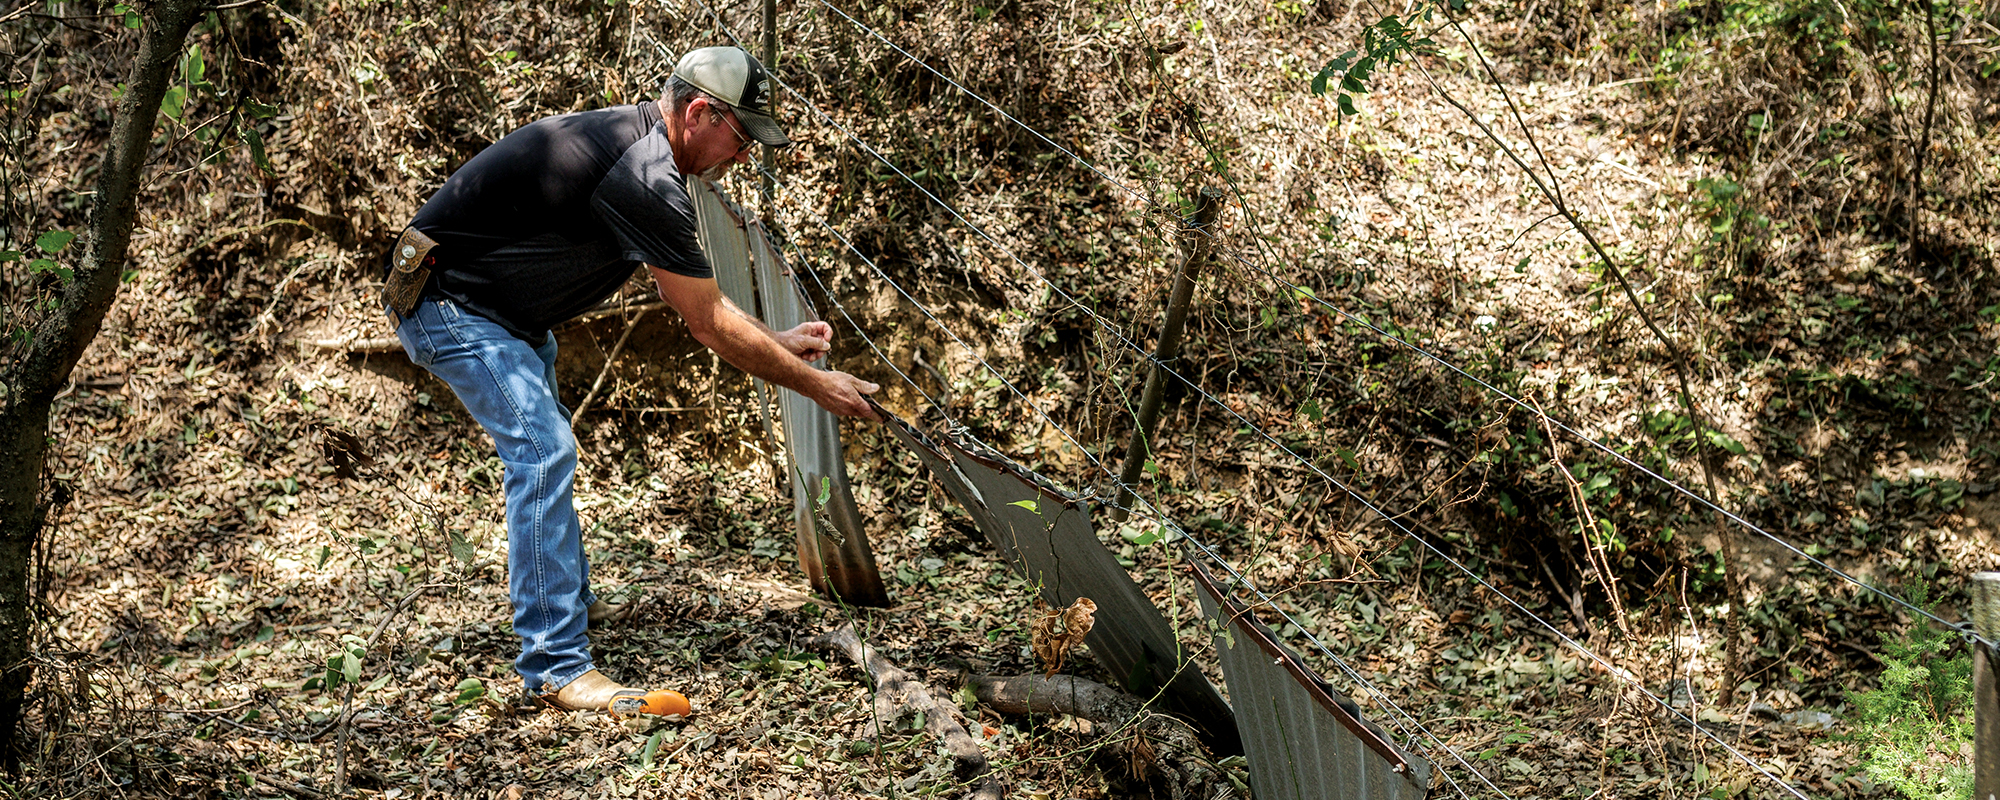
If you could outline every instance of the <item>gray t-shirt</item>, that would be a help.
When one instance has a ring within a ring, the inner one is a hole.
[[[464,164],[420,210],[411,224],[438,242],[428,294],[447,297],[532,344],[540,344],[547,330],[608,298],[642,262],[699,279],[713,274],[697,243],[694,211],[654,102],[633,105],[547,117],[514,131]]]

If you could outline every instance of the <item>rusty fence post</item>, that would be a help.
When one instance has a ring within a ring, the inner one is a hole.
[[[1123,522],[1134,497],[1129,487],[1140,479],[1153,451],[1152,444],[1169,377],[1167,373],[1179,356],[1182,336],[1199,272],[1207,259],[1214,241],[1211,228],[1223,205],[1223,194],[1218,188],[1203,188],[1198,192],[1194,219],[1188,226],[1193,243],[1188,256],[1177,272],[1146,383],[1116,496],[1112,519]]]
[[[1974,747],[1976,800],[2000,800],[2000,654],[1982,642],[1976,640],[1970,644],[1974,651],[1974,677],[1975,729]],[[1971,618],[1976,633],[1987,640],[2000,640],[2000,572],[1980,572],[1972,575],[1971,596]]]

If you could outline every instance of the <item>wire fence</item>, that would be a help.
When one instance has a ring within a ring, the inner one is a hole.
[[[1414,541],[1554,636],[1560,642],[1650,700],[1654,705],[1796,797],[1806,796],[1694,718],[1650,690],[1628,672],[1565,633],[1366,496],[1167,363],[1162,363],[1119,327],[922,184],[873,145],[819,107],[802,92],[774,74],[776,83],[821,122],[840,133],[851,147],[881,163],[957,223],[999,251],[1070,307],[1081,312],[1116,344],[1171,377],[1329,485],[1335,487],[1409,541]],[[1993,643],[1977,635],[1968,624],[1950,622],[1894,593],[1856,578],[1675,480],[1626,455],[1610,443],[1587,435],[1573,422],[1554,416],[1431,350],[1331,302],[1321,294],[1225,248],[1225,256],[1286,290],[1531,414],[1545,424],[1745,530],[1766,538],[1807,562],[1890,603],[1991,647]],[[1223,570],[1241,587],[1300,631],[1319,653],[1378,700],[1412,742],[1429,741],[1496,793],[1506,796],[1494,783],[1317,638],[1311,628],[1302,624],[1211,547],[1173,522],[1157,499],[1144,499],[1145,486],[1122,486],[1111,469],[971,345],[827,220],[814,217],[815,222],[930,322],[975,356],[982,368],[1066,440],[1117,487],[1138,493],[1147,508],[1130,510],[1149,513],[1174,532],[1172,538]],[[1149,207],[1159,207],[1157,199],[1116,179],[1102,169],[935,68],[827,0],[820,3],[877,40]],[[935,408],[945,409],[887,356],[832,289],[800,258],[801,267],[874,353]],[[713,8],[708,9],[722,33],[737,38]]]
[[[1502,797],[1508,796],[1457,752],[1323,643],[1309,628],[1282,608],[1211,547],[1192,536],[1164,514],[1156,517],[1173,531],[1173,541],[1188,543],[1197,553],[1227,572],[1230,577],[1307,637],[1313,648],[1366,690],[1390,712],[1392,720],[1421,751],[1429,751],[1421,743],[1427,740]],[[942,332],[975,354],[983,368],[1073,443],[1075,439],[1040,407],[1032,402],[1004,373],[982,358],[968,343],[884,271],[841,232],[822,220],[815,220]],[[895,364],[862,325],[849,314],[837,296],[798,253],[800,266],[822,292],[833,301],[841,316],[879,358],[925,400],[946,415],[947,424],[962,435],[970,436],[969,427],[950,418],[947,406],[925,392],[915,380]],[[1110,468],[1078,444],[1090,462],[1108,477],[1117,478]],[[1448,771],[1440,771],[1462,796],[1466,795]],[[1123,508],[1100,494],[1099,503],[1112,508]]]
[[[1496,386],[1446,358],[1329,301],[1322,293],[1286,279],[1262,264],[1254,263],[1231,249],[1216,248],[1241,266],[1258,272],[1294,296],[1301,297],[1395,345],[1466,380],[1584,444],[1738,526],[1764,538],[1845,581],[1932,622],[1991,648],[2000,644],[1979,635],[1969,622],[1952,622],[1892,592],[1859,579],[1721,505],[1716,501],[1628,456],[1609,443],[1590,436],[1568,420],[1550,415],[1542,408]],[[864,32],[1044,142],[1115,187],[1153,208],[1161,204],[1156,198],[1116,180],[1094,164],[919,59],[894,42],[826,0],[818,1]],[[1231,178],[1230,185],[1240,205],[1247,210],[1249,205]],[[1213,147],[1199,134],[1196,138],[1213,157]],[[856,139],[872,155],[881,159],[880,153]],[[832,121],[814,107],[816,116]],[[845,134],[852,136],[845,127],[833,122]],[[1197,228],[1196,235],[1213,235]],[[936,198],[924,189],[926,197]]]

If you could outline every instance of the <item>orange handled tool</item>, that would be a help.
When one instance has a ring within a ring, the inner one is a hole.
[[[631,695],[621,695],[614,700],[610,709],[614,717],[638,714],[646,714],[664,717],[673,721],[679,721],[691,714],[691,704],[684,695],[670,690],[654,690],[641,696]]]

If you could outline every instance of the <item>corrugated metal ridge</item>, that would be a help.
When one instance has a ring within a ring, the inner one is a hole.
[[[784,432],[784,448],[789,454],[789,480],[793,493],[800,565],[815,590],[857,605],[886,606],[889,602],[848,479],[836,418],[813,402],[789,389],[773,386],[779,406],[778,425]],[[782,330],[813,319],[785,269],[784,261],[761,222],[750,215],[711,182],[696,177],[688,183],[697,211],[698,236],[720,286],[736,306],[764,321],[770,328]],[[756,407],[769,435],[772,425],[764,400],[766,382],[752,377],[759,398]],[[813,501],[823,480],[831,483],[824,506]]]
[[[1011,464],[1004,456],[977,455],[949,435],[943,444],[877,406],[886,426],[934,472],[939,483],[963,506],[989,545],[997,549],[1010,568],[1038,585],[1042,598],[1053,606],[1064,606],[1078,597],[1090,597],[1098,603],[1097,624],[1085,637],[1093,656],[1125,690],[1144,697],[1159,693],[1160,706],[1190,721],[1213,752],[1239,755],[1243,747],[1230,707],[1192,663],[1167,619],[1098,537],[1090,521],[1092,505],[1034,478],[1034,474]]]
[[[697,239],[725,296],[743,308],[755,310],[754,278],[748,239],[745,233],[741,210],[708,181],[693,177],[688,184],[689,193],[696,213]]]
[[[867,606],[888,606],[889,597],[867,538],[866,527],[853,498],[836,417],[805,396],[786,388],[779,391],[781,416],[787,440],[794,456],[795,510],[801,564],[814,586],[847,602]],[[744,228],[750,240],[757,281],[759,312],[769,327],[782,331],[817,318],[810,313],[761,222],[753,219]],[[828,498],[823,505],[815,500],[824,491]],[[812,365],[821,368],[826,361],[824,355]]]
[[[1315,702],[1372,751],[1390,763],[1395,771],[1427,790],[1430,765],[1418,757],[1405,753],[1390,741],[1386,732],[1361,717],[1358,705],[1334,689],[1322,679],[1294,653],[1277,640],[1275,634],[1246,608],[1224,592],[1206,570],[1190,559],[1185,563],[1189,573],[1239,631],[1257,644],[1260,650],[1277,665],[1281,665]],[[1239,704],[1244,698],[1234,698]]]

